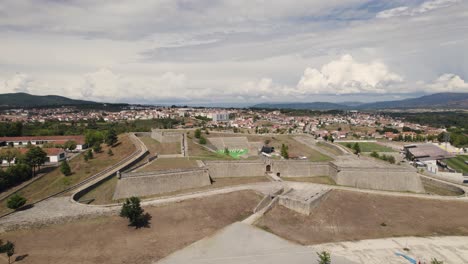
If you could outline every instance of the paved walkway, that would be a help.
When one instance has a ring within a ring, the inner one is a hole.
[[[290,242],[270,233],[243,223],[234,223],[211,236],[198,241],[187,247],[172,254],[156,263],[161,264],[184,264],[188,263],[195,264],[246,264],[250,263],[261,264],[283,264],[287,263],[300,264],[304,264],[317,263],[317,256],[315,250]],[[357,264],[357,262],[350,261],[343,257],[337,256],[332,257],[332,264]]]
[[[428,238],[414,237],[407,237],[365,240],[348,242],[332,243],[310,246],[311,249],[319,251],[324,250],[331,252],[332,256],[343,256],[358,263],[369,264],[406,264],[411,263],[400,256],[395,255],[395,253],[400,253],[418,261],[429,264],[432,258],[436,258],[446,264],[457,264],[468,263],[468,237],[462,237],[456,236],[454,237],[432,237]],[[404,251],[405,247],[410,251]]]

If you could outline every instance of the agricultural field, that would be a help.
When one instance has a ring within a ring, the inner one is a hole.
[[[361,152],[374,152],[372,151],[379,152],[396,152],[396,151],[389,147],[383,146],[379,144],[371,142],[358,142],[359,146],[360,146]],[[348,147],[348,146],[346,145],[351,144],[352,146],[356,143],[354,142],[339,142],[339,144],[343,146]]]
[[[468,173],[468,164],[464,161],[468,161],[468,155],[459,155],[455,157],[450,159],[445,160],[445,161],[450,168],[454,169],[459,172],[466,173]]]
[[[111,166],[128,156],[136,150],[134,145],[126,134],[124,134],[119,136],[119,142],[112,148],[113,156],[109,156],[107,152],[109,148],[106,144],[102,144],[102,152],[94,154],[94,158],[86,162],[81,155],[74,158],[69,162],[72,171],[72,175],[68,176],[63,175],[58,167],[18,192],[21,195],[27,199],[28,203],[36,201],[63,190]],[[2,201],[0,204],[0,215],[12,211],[6,207],[6,201]]]

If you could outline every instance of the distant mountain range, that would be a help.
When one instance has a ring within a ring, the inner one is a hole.
[[[84,105],[94,105],[100,103],[92,102],[93,101],[76,100],[61,96],[53,95],[40,96],[23,93],[10,93],[6,94],[0,94],[0,107],[10,107],[36,107],[59,106]]]
[[[25,93],[10,93],[6,94],[0,94],[0,109],[22,108],[45,107],[73,106],[81,108],[90,109],[105,109],[111,111],[116,111],[120,108],[129,105],[127,104],[117,104],[103,103],[91,101],[70,99],[66,97],[54,95],[47,95],[43,96],[33,95]]]
[[[253,105],[253,108],[288,109],[332,110],[365,110],[388,109],[443,108],[464,109],[468,109],[468,93],[438,93],[415,98],[393,101],[387,101],[370,103],[350,102],[339,103],[321,102],[293,103],[265,103]],[[25,93],[11,93],[7,94],[0,94],[0,109],[19,108],[44,107],[71,106],[75,106],[83,108],[110,109],[116,110],[123,106],[128,106],[128,104],[109,104],[90,101],[70,99],[66,97],[54,95],[38,96]]]
[[[263,103],[254,105],[253,108],[296,109],[325,110],[365,110],[388,109],[404,109],[427,108],[445,108],[464,109],[468,109],[468,93],[438,93],[415,98],[393,101],[388,101],[369,103],[361,103],[361,104],[353,102],[351,104],[345,103],[312,102],[308,103]]]

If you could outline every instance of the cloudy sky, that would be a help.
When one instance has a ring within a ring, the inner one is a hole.
[[[261,102],[328,101],[377,101],[410,97],[437,92],[468,92],[468,0],[326,0],[207,0],[201,1],[179,0],[98,0],[0,0],[0,93],[23,92],[42,95],[55,94],[76,98],[110,102],[159,103],[251,104]]]

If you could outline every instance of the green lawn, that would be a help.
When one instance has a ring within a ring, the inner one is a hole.
[[[361,149],[361,152],[374,152],[372,151],[381,152],[397,152],[391,148],[377,144],[378,143],[368,142],[358,142],[359,145]],[[346,148],[348,144],[351,144],[352,146],[356,143],[354,142],[339,142],[339,144],[345,146]]]
[[[445,160],[449,167],[454,169],[460,172],[467,173],[468,173],[468,165],[464,162],[467,161],[468,161],[468,155],[459,155],[455,157],[447,160]]]

